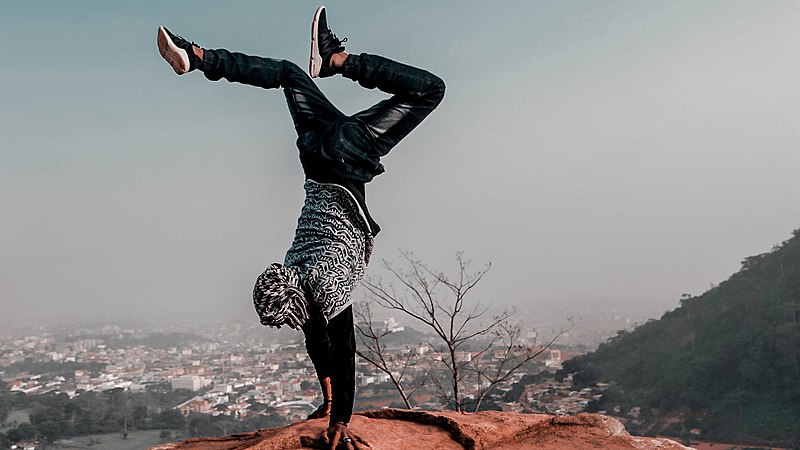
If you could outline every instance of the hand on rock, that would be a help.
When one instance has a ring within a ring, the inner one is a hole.
[[[337,450],[341,449],[348,450],[365,450],[371,447],[362,439],[350,431],[345,424],[337,423],[323,431],[322,438],[324,444],[323,448],[327,450]]]

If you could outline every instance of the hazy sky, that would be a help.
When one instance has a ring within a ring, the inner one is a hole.
[[[354,1],[328,3],[330,23],[351,52],[377,52],[427,69],[443,77],[449,89],[440,108],[383,160],[388,171],[368,186],[368,205],[382,227],[370,273],[380,275],[379,259],[397,257],[399,248],[409,250],[437,267],[447,268],[458,249],[477,262],[494,263],[479,295],[488,303],[541,305],[653,305],[654,312],[673,308],[682,293],[699,294],[737,270],[743,257],[765,252],[800,226],[800,1],[421,1],[392,2]],[[198,44],[293,60],[304,67],[308,58],[310,21],[316,1],[261,1],[225,2],[0,2],[0,125],[0,316],[3,323],[167,315],[252,317],[251,284],[267,264],[284,259],[304,196],[294,132],[281,92],[206,80],[199,72],[177,77],[158,54],[155,29],[161,23]],[[318,84],[344,112],[353,113],[385,97],[338,76]]]

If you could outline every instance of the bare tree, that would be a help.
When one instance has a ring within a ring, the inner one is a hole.
[[[492,265],[488,264],[476,270],[470,270],[471,261],[465,260],[461,252],[456,254],[457,272],[453,277],[433,270],[407,252],[402,252],[407,267],[400,268],[389,262],[383,261],[384,268],[391,274],[392,282],[399,282],[399,291],[391,282],[385,285],[381,278],[369,278],[364,281],[368,298],[384,308],[400,311],[431,328],[444,345],[435,355],[445,368],[446,380],[432,374],[428,378],[448,405],[456,411],[462,411],[464,404],[464,384],[469,376],[475,376],[479,382],[487,385],[486,389],[480,388],[477,408],[497,384],[506,381],[527,362],[539,355],[553,343],[564,331],[557,334],[547,345],[540,348],[522,346],[520,342],[520,329],[508,323],[514,311],[505,311],[489,318],[487,314],[488,309],[476,302],[471,306],[467,304],[466,297],[484,277]],[[493,370],[480,366],[480,357],[493,348],[496,343],[502,343],[504,351],[500,355],[500,359]],[[491,336],[490,343],[483,350],[476,353],[479,358],[476,362],[463,351],[467,343],[475,344],[480,336]],[[375,342],[379,341],[380,336],[376,336]]]
[[[572,319],[568,318],[568,325],[562,328],[552,336],[550,340],[541,346],[537,346],[536,338],[530,343],[522,343],[522,331],[519,325],[505,321],[500,323],[492,330],[493,338],[484,350],[475,355],[472,360],[477,362],[467,368],[475,375],[479,387],[474,411],[478,411],[483,401],[493,390],[497,385],[511,380],[514,374],[527,363],[533,360],[551,347],[556,340],[573,327]],[[483,364],[483,360],[487,352],[495,348],[495,353],[491,355],[496,364]]]
[[[415,380],[415,384],[407,394],[403,384],[403,380],[409,368],[416,364],[416,357],[410,350],[401,355],[392,354],[388,352],[382,340],[386,336],[392,332],[388,328],[376,329],[373,320],[370,304],[366,302],[360,302],[354,310],[357,320],[354,326],[360,335],[363,350],[359,349],[355,351],[359,356],[374,366],[380,371],[387,375],[398,391],[408,409],[412,408],[410,399],[416,390],[424,384],[425,378]]]

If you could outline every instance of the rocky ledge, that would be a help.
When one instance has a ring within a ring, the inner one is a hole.
[[[470,449],[515,450],[529,449],[548,450],[574,450],[593,449],[616,450],[629,449],[654,450],[691,449],[671,440],[631,436],[618,420],[603,415],[582,413],[574,416],[556,416],[540,414],[522,414],[490,411],[463,414],[452,412],[432,412],[387,409],[356,413],[349,427],[374,450],[415,449],[456,450]],[[319,434],[327,424],[325,418],[291,424],[282,428],[262,430],[223,437],[190,439],[182,442],[160,445],[150,450],[281,450],[319,448]]]

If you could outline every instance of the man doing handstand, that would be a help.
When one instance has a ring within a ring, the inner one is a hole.
[[[273,263],[257,279],[253,294],[254,304],[262,324],[277,327],[284,325],[303,330],[307,349],[322,387],[324,402],[309,418],[331,417],[322,439],[334,449],[342,442],[347,449],[359,449],[357,443],[347,427],[352,414],[355,388],[355,344],[351,292],[363,275],[370,258],[374,238],[380,230],[366,206],[365,185],[385,170],[379,160],[426,118],[444,98],[445,86],[441,79],[426,71],[371,54],[347,54],[340,40],[328,29],[325,7],[321,5],[315,12],[312,24],[311,60],[308,74],[289,61],[251,56],[222,49],[204,49],[159,26],[157,41],[160,53],[178,75],[198,69],[211,81],[225,80],[267,89],[282,88],[298,135],[296,142],[305,176],[305,199],[292,244],[282,264]],[[340,74],[369,89],[377,88],[392,96],[363,111],[348,116],[339,111],[322,93],[312,79]]]

